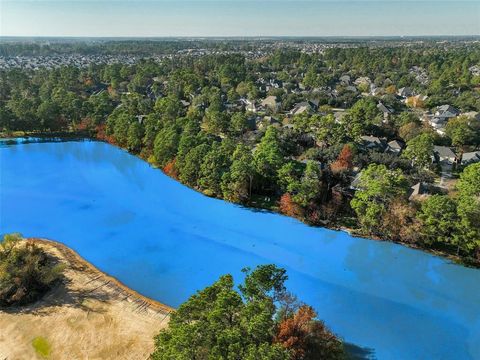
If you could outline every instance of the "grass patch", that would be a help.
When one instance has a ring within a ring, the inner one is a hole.
[[[51,347],[47,340],[43,337],[39,336],[40,337],[35,337],[32,341],[32,345],[34,348],[37,354],[43,358],[47,358],[49,355],[51,351]]]

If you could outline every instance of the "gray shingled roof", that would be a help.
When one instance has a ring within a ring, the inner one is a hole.
[[[480,151],[475,151],[477,152],[472,152],[464,153],[462,156],[462,164],[464,164],[474,162],[480,162]]]
[[[381,102],[379,102],[377,106],[377,107],[381,112],[390,114],[394,113],[394,110],[390,107],[385,105]]]
[[[361,140],[368,145],[373,145],[382,146],[384,145],[383,140],[375,136],[369,135],[363,135],[365,136],[361,136]]]
[[[393,140],[388,143],[388,146],[393,149],[397,149],[399,150],[403,149],[404,145],[403,142],[401,142],[397,140]]]
[[[439,157],[444,158],[456,158],[456,154],[453,152],[451,148],[443,146],[434,146],[434,151]]]
[[[411,189],[410,197],[420,195],[427,193],[428,190],[426,186],[422,182],[418,182],[418,183],[412,186]]]
[[[437,112],[440,114],[437,116],[444,117],[454,117],[460,114],[460,111],[452,106],[450,105],[442,105],[437,108]]]

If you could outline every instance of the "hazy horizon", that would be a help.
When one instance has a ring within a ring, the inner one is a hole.
[[[45,37],[115,37],[138,38],[161,37],[328,37],[469,36],[480,35],[480,1],[392,1],[388,0],[378,1],[346,0],[337,1],[309,0],[290,1],[286,0],[179,0],[175,1],[169,0],[101,0],[97,1],[83,0],[0,0],[0,36]]]

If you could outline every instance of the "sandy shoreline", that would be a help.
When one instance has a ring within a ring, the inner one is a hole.
[[[37,303],[24,307],[0,311],[0,360],[43,359],[146,359],[153,350],[153,336],[168,325],[169,315],[174,309],[148,298],[130,289],[112,277],[102,272],[79,256],[76,252],[62,244],[44,239],[27,239],[35,242],[59,261],[66,265],[64,281],[53,289]]]

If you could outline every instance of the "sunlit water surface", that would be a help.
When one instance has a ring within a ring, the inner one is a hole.
[[[1,143],[0,152],[0,233],[20,232],[24,235],[55,239],[74,249],[83,257],[138,292],[172,306],[177,306],[195,292],[216,280],[221,274],[231,273],[240,281],[242,267],[272,262],[288,270],[288,288],[306,302],[313,305],[328,325],[347,341],[365,348],[365,354],[381,359],[480,359],[480,271],[458,266],[440,258],[395,244],[352,237],[346,233],[307,226],[293,219],[272,213],[256,212],[222,201],[206,197],[176,182],[141,160],[115,147],[99,142],[43,142],[19,140]]]

